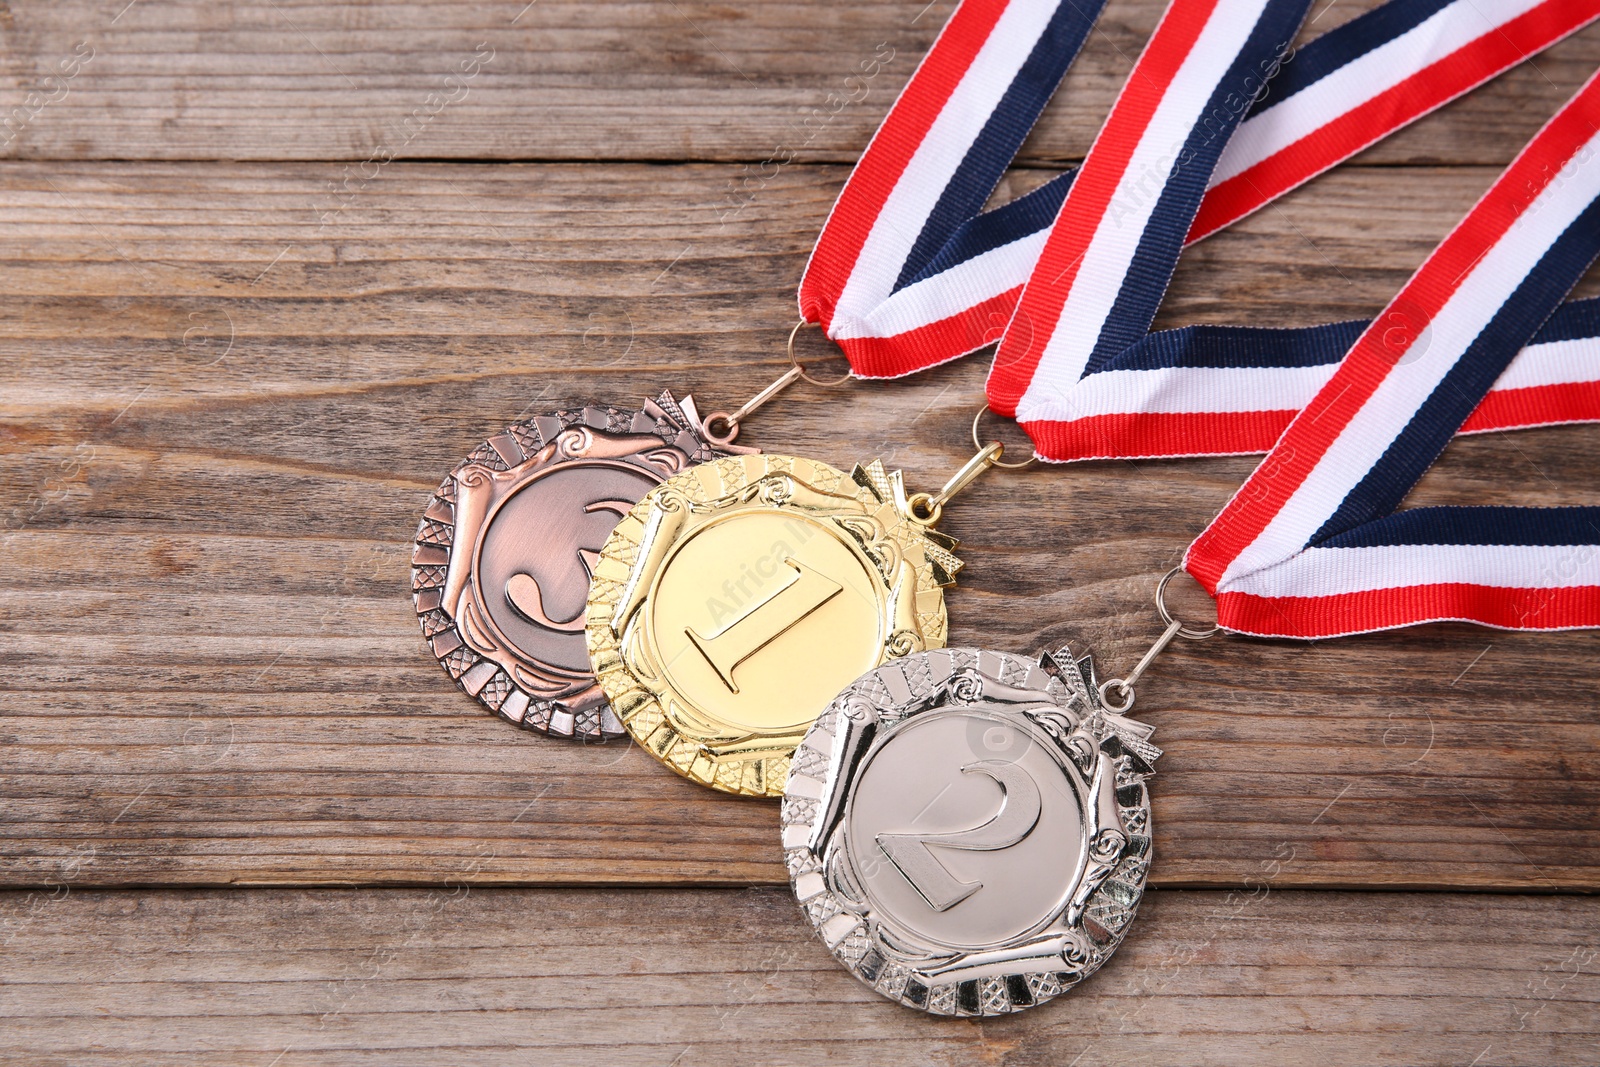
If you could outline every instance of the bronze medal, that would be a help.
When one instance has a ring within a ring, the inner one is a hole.
[[[414,605],[430,649],[458,686],[505,720],[551,735],[597,741],[621,736],[625,730],[593,676],[585,644],[586,604],[593,569],[609,533],[647,492],[668,477],[708,460],[754,452],[708,434],[690,396],[679,402],[666,392],[637,410],[591,407],[562,411],[519,422],[487,440],[451,472],[430,501],[417,531],[413,562]]]

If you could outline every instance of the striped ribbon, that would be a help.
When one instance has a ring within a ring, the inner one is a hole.
[[[1335,90],[1363,88],[1392,115],[1401,90],[1421,100],[1420,84],[1455,89],[1475,76],[1465,72],[1502,30],[1481,31],[1480,8],[1469,3],[1386,5],[1315,41],[1289,64],[1268,90],[1287,80],[1287,95],[1245,119],[1223,155],[1215,142],[1227,133],[1215,119],[1254,71],[1275,55],[1270,37],[1245,38],[1247,19],[1216,5],[1178,3],[1196,27],[1230,26],[1238,47],[1205,55],[1187,37],[1153,38],[1059,212],[997,354],[989,384],[990,406],[1021,421],[1043,458],[1059,460],[1265,452],[1329,377],[1353,339],[1347,325],[1276,331],[1213,328],[1147,333],[1186,235],[1250,209],[1238,198],[1241,189],[1278,190],[1295,181],[1273,153],[1275,145],[1304,146],[1299,175],[1372,142],[1373,108]],[[1600,419],[1600,335],[1592,332],[1562,347],[1520,358],[1472,418],[1474,432]],[[1543,26],[1546,36],[1600,13],[1600,5],[1505,4],[1494,9],[1510,26],[1539,14],[1568,20]],[[1173,141],[1187,133],[1192,173],[1152,182]],[[1184,128],[1198,107],[1171,80],[1186,76],[1212,88],[1204,119]],[[1415,75],[1405,76],[1404,58],[1431,55],[1433,46],[1455,50]],[[1385,61],[1392,85],[1362,71],[1374,56]],[[1328,113],[1357,117],[1340,133],[1341,120],[1302,132]],[[1205,215],[1213,196],[1228,193],[1227,211]],[[1274,114],[1282,117],[1284,133],[1267,136]],[[1202,204],[1196,188],[1203,179],[1211,187]],[[1255,0],[1265,20],[1274,3]],[[1370,46],[1354,60],[1358,39]],[[1275,173],[1278,183],[1254,185]]]
[[[1544,127],[1378,317],[1361,332],[1331,377],[1293,421],[1248,481],[1189,550],[1184,566],[1216,597],[1221,624],[1236,632],[1275,636],[1324,637],[1444,620],[1466,620],[1514,630],[1600,627],[1600,507],[1435,507],[1395,510],[1529,338],[1542,326],[1600,252],[1600,80],[1597,75]]]
[[[1313,327],[1289,329],[1195,326],[1153,333],[1119,356],[1111,368],[1085,376],[1072,388],[1073,419],[1026,424],[1049,456],[1066,459],[1129,459],[1269,452],[1293,419],[1326,384],[1370,320],[1352,320]],[[1458,432],[1465,434],[1600,420],[1600,297],[1573,301],[1559,307],[1504,371]]]
[[[966,0],[948,24],[858,164],[821,235],[801,287],[801,314],[824,325],[863,377],[907,375],[993,343],[1001,338],[1077,173],[1069,172],[998,210],[977,214],[1099,15],[1100,3]],[[1223,120],[1271,79],[1223,153],[1188,237],[1198,240],[1600,15],[1600,0],[1513,0],[1490,7],[1467,0],[1393,0],[1306,45],[1286,64],[1276,47],[1244,70],[1234,89],[1220,93]],[[1043,384],[1057,402],[1041,451],[1052,459],[1264,452],[1330,373],[1342,354],[1339,328],[1273,332],[1206,330],[1144,336],[1137,343],[1073,381]],[[1497,389],[1471,427],[1480,431],[1600,418],[1600,397],[1588,371],[1553,380],[1545,367],[1539,393]],[[1017,377],[1004,362],[995,374],[996,407],[1011,413]],[[1163,176],[1144,172],[1132,183],[1148,188]],[[1270,407],[1248,405],[1253,395],[1270,401]]]
[[[1377,320],[1288,331],[1201,327],[1148,333],[1180,250],[1600,15],[1600,0],[1392,1],[1288,55],[1309,0],[1173,0],[1080,169],[999,209],[978,213],[1097,17],[1099,5],[1035,0],[964,0],[888,117],[838,200],[801,284],[801,311],[839,343],[863,377],[908,374],[1000,340],[988,387],[990,406],[1021,421],[1046,460],[1273,451],[1231,505],[1192,548],[1186,566],[1217,596],[1222,625],[1239,632],[1320,637],[1453,617],[1520,629],[1600,625],[1590,509],[1427,509],[1393,512],[1452,434],[1600,418],[1600,307],[1588,301],[1557,308],[1593,254],[1587,190],[1592,88],[1587,88],[1538,138]],[[1381,388],[1374,365],[1394,371]],[[1374,406],[1346,412],[1365,396]]]

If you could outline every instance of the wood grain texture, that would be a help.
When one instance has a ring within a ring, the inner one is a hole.
[[[931,1018],[884,1001],[834,964],[785,891],[400,890],[72,892],[61,898],[4,893],[0,1063],[23,1065],[264,1064],[549,1064],[618,1067],[691,1063],[996,1065],[1010,1067],[1097,1063],[1310,1067],[1331,1063],[1436,1065],[1590,1064],[1600,1035],[1600,977],[1596,976],[1600,900],[1491,895],[1279,892],[1263,885],[1250,892],[1153,892],[1142,906],[1137,933],[1098,975],[1066,996],[1023,1014],[977,1021]]]
[[[876,0],[816,7],[785,0],[709,3],[698,0],[515,0],[474,4],[250,2],[129,3],[125,0],[15,0],[0,13],[0,154],[19,159],[336,159],[654,160],[847,162],[855,159],[954,6],[951,0]],[[1504,163],[1591,71],[1600,34],[1593,27],[1366,154],[1367,161],[1387,163]],[[1057,99],[1034,132],[1023,158],[1037,163],[1081,158],[1162,10],[1160,0],[1111,0]],[[1377,0],[1320,0],[1303,36],[1312,37],[1375,5]]]
[[[0,1064],[816,1064],[1573,1064],[1594,1063],[1599,1018],[1600,885],[1600,697],[1595,634],[1517,635],[1449,625],[1326,643],[1219,641],[1169,651],[1141,686],[1139,710],[1167,751],[1153,785],[1157,866],[1135,934],[1093,983],[1038,1012],[982,1022],[926,1019],[875,997],[834,964],[780,884],[775,804],[712,796],[623,745],[584,748],[513,730],[458,693],[426,652],[405,594],[416,515],[444,471],[515,417],[598,397],[629,405],[666,385],[730,408],[781,371],[797,276],[847,170],[954,5],[951,0],[382,3],[19,0],[0,4],[0,839],[0,886],[0,925]],[[1600,63],[1600,28],[1590,28],[1185,255],[1159,321],[1300,325],[1375,312],[1533,132]],[[948,511],[968,566],[950,600],[953,641],[1024,651],[1071,642],[1116,671],[1154,637],[1153,583],[1253,467],[1244,458],[1179,463],[1098,463],[986,477]],[[974,358],[903,382],[793,391],[751,422],[751,442],[844,464],[878,455],[930,488],[959,463],[985,368]],[[1600,426],[1458,440],[1413,494],[1413,503],[1592,503],[1600,497]],[[1016,196],[1081,157],[1164,4],[1114,0],[996,198]],[[1316,0],[1307,39],[1378,1]],[[1384,887],[1507,890],[1503,893],[1342,892]]]
[[[629,404],[669,383],[713,407],[734,405],[779,372],[794,283],[845,168],[787,167],[730,211],[734,166],[392,164],[338,203],[327,192],[337,164],[11,163],[0,177],[0,553],[0,879],[9,884],[148,885],[433,883],[454,878],[510,883],[690,882],[719,885],[782,882],[774,804],[729,800],[679,780],[630,747],[580,748],[497,723],[453,687],[425,651],[406,597],[408,541],[429,491],[462,454],[517,415],[597,395]],[[1154,785],[1158,886],[1238,885],[1278,860],[1282,886],[1425,886],[1592,890],[1600,886],[1600,743],[1594,633],[1522,635],[1437,626],[1320,644],[1224,640],[1172,650],[1152,669],[1139,705],[1167,752]],[[1027,651],[1071,641],[1114,671],[1132,662],[1156,632],[1148,600],[1155,581],[1253,466],[1239,458],[1175,463],[1098,463],[986,477],[948,512],[968,566],[950,600],[953,642]],[[1374,312],[1493,177],[1493,167],[1345,168],[1190,252],[1177,273],[1161,322],[1308,323]],[[843,464],[881,454],[919,486],[935,486],[961,461],[985,366],[975,358],[903,382],[793,391],[750,425],[751,441]],[[1579,503],[1600,499],[1600,429],[1574,427],[1459,440],[1413,495],[1416,503]],[[1019,171],[1013,191],[1043,176]]]

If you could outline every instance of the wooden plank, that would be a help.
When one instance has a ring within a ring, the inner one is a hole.
[[[100,0],[16,0],[0,19],[5,61],[0,77],[0,152],[13,158],[214,159],[413,159],[848,161],[855,158],[955,5],[948,0],[876,0],[818,7],[771,0],[730,5],[680,0],[545,0],[471,4],[266,2],[105,3]],[[1589,29],[1368,154],[1383,163],[1504,162],[1600,62],[1600,32]],[[1030,162],[1081,158],[1164,5],[1158,0],[1113,0],[1025,151]],[[1315,35],[1375,4],[1378,0],[1320,0],[1305,36]]]
[[[773,804],[726,799],[679,780],[627,746],[588,750],[522,733],[481,713],[427,657],[405,596],[409,539],[428,492],[462,453],[523,411],[599,394],[632,401],[668,383],[732,407],[781,370],[795,278],[845,169],[789,167],[732,216],[721,201],[735,167],[391,165],[329,223],[318,220],[328,165],[11,164],[0,166],[0,304],[0,663],[0,879],[9,884],[433,883],[453,878],[515,883],[690,882],[727,885],[782,881]],[[1600,750],[1593,634],[1521,635],[1439,626],[1314,645],[1227,640],[1176,648],[1153,667],[1139,704],[1168,752],[1154,785],[1158,885],[1237,885],[1278,861],[1281,885],[1600,888]],[[1253,465],[1238,458],[1174,463],[1098,463],[986,477],[949,510],[968,567],[951,599],[953,641],[1027,651],[1071,641],[1121,670],[1154,638],[1150,590]],[[1311,322],[1373,312],[1492,178],[1493,168],[1367,169],[1331,175],[1189,254],[1172,287],[1163,321]],[[839,463],[883,454],[918,486],[938,484],[965,456],[966,425],[981,396],[982,359],[899,382],[793,391],[751,423],[752,441]],[[1600,428],[1575,427],[1459,440],[1415,493],[1416,502],[1576,503],[1600,499]]]
[[[1600,900],[1579,897],[1281,892],[1262,886],[1250,892],[1152,892],[1128,941],[1096,977],[1059,1000],[1018,1015],[974,1021],[928,1017],[883,1000],[834,964],[784,890],[718,891],[473,890],[73,892],[59,899],[10,892],[1,897],[7,941],[0,965],[5,1063],[135,1065],[198,1058],[209,1064],[492,1064],[651,1065],[698,1062],[782,1064],[1180,1062],[1199,1065],[1588,1064],[1600,1037],[1600,984],[1595,981]]]

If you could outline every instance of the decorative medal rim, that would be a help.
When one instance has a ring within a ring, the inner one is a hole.
[[[667,450],[679,455],[678,473],[706,460],[756,451],[710,441],[690,395],[678,400],[668,391],[634,409],[593,404],[558,409],[510,422],[457,463],[431,494],[412,539],[411,587],[413,606],[430,652],[460,689],[498,717],[540,735],[592,743],[621,739],[627,735],[607,700],[592,710],[576,712],[563,702],[571,697],[542,697],[519,683],[504,662],[477,647],[462,633],[463,615],[470,614],[464,625],[486,628],[490,637],[512,651],[504,656],[576,686],[593,677],[592,671],[536,661],[504,634],[495,620],[464,589],[455,614],[441,602],[456,553],[469,552],[467,575],[477,576],[485,534],[502,508],[530,485],[573,464],[597,464],[642,475],[658,483],[669,473],[630,458]],[[513,470],[572,430],[585,430],[602,437],[654,435],[659,442],[624,456],[589,457],[558,452],[528,471],[487,510],[466,547],[458,543],[460,475],[467,467],[482,466],[498,472]],[[653,424],[647,431],[631,428],[642,418]]]
[[[818,719],[795,754],[782,805],[781,838],[792,889],[801,908],[830,952],[859,980],[889,1000],[935,1015],[983,1016],[1013,1013],[1054,999],[1094,973],[1124,940],[1142,899],[1152,858],[1148,780],[1160,751],[1149,743],[1150,726],[1108,711],[1099,699],[1091,661],[1065,648],[1036,658],[973,648],[946,648],[919,653],[875,668],[847,687]],[[855,782],[901,726],[919,716],[969,706],[988,710],[983,693],[968,698],[956,691],[974,672],[1011,693],[1035,692],[1061,713],[1036,715],[1037,705],[1011,711],[1052,742],[1052,756],[1077,769],[1083,788],[1069,775],[1081,809],[1088,813],[1096,795],[1114,797],[1116,824],[1080,827],[1083,849],[1073,881],[1063,889],[1064,905],[1030,931],[985,948],[957,948],[917,935],[891,916],[879,915],[857,876],[840,865],[853,863],[848,835]],[[948,657],[949,670],[942,679],[915,666],[934,657]],[[1114,843],[1123,838],[1114,856],[1096,855],[1095,841]],[[891,671],[901,675],[892,687],[882,680]],[[1107,757],[1115,778],[1104,783]],[[1048,947],[1041,932],[1053,934]]]
[[[647,561],[637,556],[640,535],[649,529],[650,515],[663,493],[675,492],[693,500],[705,490],[697,480],[706,471],[716,470],[723,483],[714,499],[720,501],[748,490],[775,475],[797,477],[794,466],[805,463],[836,478],[838,489],[849,487],[864,519],[893,511],[915,532],[880,522],[882,539],[894,541],[903,557],[907,544],[923,550],[910,594],[913,600],[928,588],[939,592],[931,631],[914,638],[927,647],[942,647],[949,625],[942,591],[962,564],[951,553],[956,540],[912,520],[899,472],[887,473],[878,461],[858,466],[848,475],[826,463],[802,457],[765,453],[719,460],[672,476],[650,491],[618,525],[601,550],[589,599],[588,647],[596,675],[628,733],[651,755],[687,779],[721,792],[758,797],[780,797],[793,750],[814,719],[783,732],[753,731],[725,724],[737,733],[697,736],[680,727],[662,706],[666,683],[647,681],[624,657],[623,638],[613,632],[611,621]],[[706,748],[713,741],[731,747],[772,741],[746,759],[713,759]],[[880,628],[880,656],[891,655],[900,632],[886,621]],[[630,614],[649,610],[648,594],[636,602]],[[653,593],[664,566],[642,584]],[[889,583],[878,565],[868,569],[875,581]],[[915,645],[898,654],[920,650]],[[860,553],[873,562],[870,550]],[[661,558],[676,551],[676,543]]]

